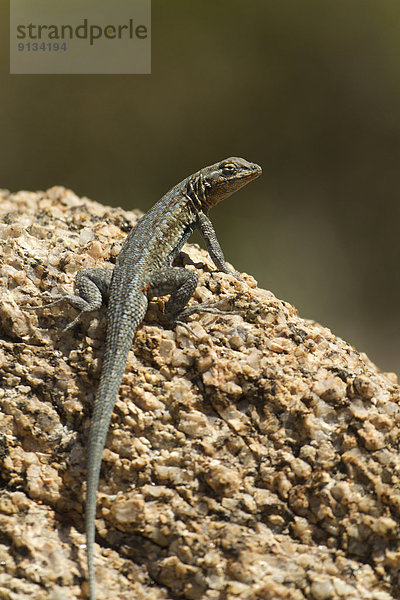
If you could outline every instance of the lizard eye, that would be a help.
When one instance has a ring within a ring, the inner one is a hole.
[[[230,175],[234,173],[236,169],[236,166],[232,163],[227,163],[223,165],[222,166],[222,170],[224,173],[225,174]]]

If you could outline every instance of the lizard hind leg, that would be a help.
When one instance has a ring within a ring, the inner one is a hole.
[[[153,273],[149,281],[149,296],[160,296],[170,294],[170,297],[165,306],[165,315],[169,322],[174,323],[194,293],[198,283],[198,276],[197,272],[178,267],[164,267]]]
[[[217,302],[192,303],[188,308],[186,305],[195,292],[198,281],[198,276],[197,272],[183,268],[175,267],[165,267],[153,273],[149,283],[149,292],[151,296],[171,295],[165,307],[165,313],[169,322],[173,323],[182,322],[189,316],[195,313],[202,312],[207,312],[213,314],[225,315],[230,313],[219,308],[227,303],[223,302],[221,303]]]
[[[62,296],[47,304],[37,307],[26,307],[29,308],[39,309],[52,307],[64,301],[68,303],[79,311],[78,316],[64,328],[64,332],[74,327],[84,314],[100,309],[105,299],[108,299],[109,290],[112,274],[112,269],[105,269],[99,268],[97,269],[83,269],[77,272],[75,279],[76,294],[69,294]]]

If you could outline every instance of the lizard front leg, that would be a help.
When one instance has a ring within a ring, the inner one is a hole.
[[[196,225],[206,243],[209,254],[219,271],[229,274],[237,277],[237,273],[232,271],[226,264],[223,252],[219,243],[214,229],[210,220],[203,212],[199,212]]]

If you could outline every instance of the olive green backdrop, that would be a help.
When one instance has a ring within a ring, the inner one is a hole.
[[[177,181],[203,166],[234,154],[262,164],[264,177],[216,208],[212,217],[227,259],[238,269],[252,273],[264,287],[297,306],[301,314],[321,322],[365,352],[383,369],[400,372],[399,250],[400,178],[400,2],[383,0],[248,0],[152,0],[152,75],[146,76],[9,76],[9,3],[0,0],[1,19],[0,132],[0,186],[15,191],[23,188],[36,191],[59,183],[101,202],[146,210]]]

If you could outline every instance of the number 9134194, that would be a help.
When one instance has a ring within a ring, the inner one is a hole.
[[[18,51],[23,52],[34,52],[38,51],[47,52],[52,52],[65,51],[67,50],[67,46],[66,42],[61,43],[57,42],[40,42],[42,43],[34,42],[19,42],[18,45]]]

